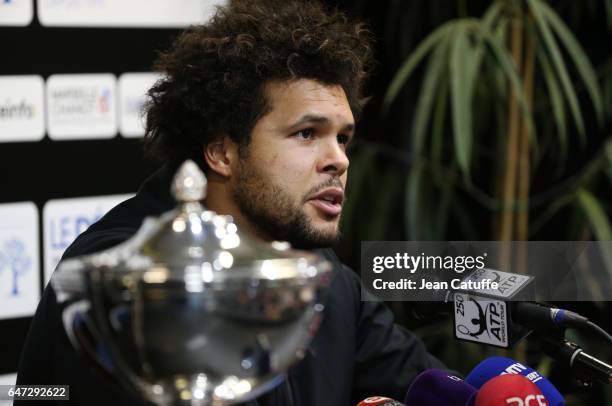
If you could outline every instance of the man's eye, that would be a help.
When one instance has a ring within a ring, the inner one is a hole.
[[[311,129],[305,129],[297,132],[294,135],[300,138],[305,139],[309,139],[313,137],[314,133],[315,132]]]
[[[338,143],[343,144],[345,145],[349,143],[350,139],[351,138],[347,135],[343,134],[339,134],[337,137],[337,139]]]

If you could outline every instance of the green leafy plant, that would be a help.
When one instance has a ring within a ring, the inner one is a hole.
[[[601,127],[608,112],[596,71],[576,37],[555,10],[544,0],[497,0],[492,2],[481,17],[464,17],[448,20],[436,28],[419,43],[398,69],[386,92],[382,104],[382,113],[387,114],[397,101],[414,95],[403,94],[411,79],[422,79],[408,131],[409,147],[403,154],[370,144],[355,149],[353,162],[363,162],[365,167],[380,160],[387,161],[382,167],[401,166],[409,169],[396,172],[395,180],[384,178],[388,187],[404,182],[404,237],[410,239],[447,239],[449,225],[461,230],[461,236],[466,239],[527,240],[540,231],[564,209],[571,205],[585,213],[583,219],[600,238],[599,229],[609,226],[606,211],[594,192],[585,200],[584,196],[610,164],[603,154],[596,155],[546,190],[531,190],[532,176],[536,171],[550,171],[551,160],[560,173],[565,170],[569,151],[586,150],[602,142],[601,137],[594,137],[588,132]],[[354,197],[366,188],[359,186],[367,177],[367,169],[350,183]],[[482,213],[490,216],[490,229],[482,229]],[[596,119],[596,125],[585,126],[585,112]],[[471,220],[474,203],[481,208],[476,222]],[[379,235],[385,224],[383,217],[377,219]],[[385,192],[379,194],[381,204],[388,199]]]

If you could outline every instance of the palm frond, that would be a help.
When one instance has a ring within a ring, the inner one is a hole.
[[[453,40],[450,58],[450,73],[451,105],[453,130],[455,149],[455,153],[459,166],[463,173],[469,177],[469,170],[471,158],[472,146],[472,99],[474,78],[472,76],[474,70],[470,67],[471,59],[474,53],[469,42],[467,27],[463,25],[458,25],[453,32]]]
[[[383,112],[387,112],[394,100],[401,90],[404,84],[427,53],[435,46],[438,41],[442,40],[447,33],[447,31],[453,28],[453,22],[451,21],[439,27],[425,38],[407,60],[401,66],[388,88],[383,100]]]
[[[538,61],[542,69],[542,76],[544,77],[548,91],[554,119],[558,130],[558,138],[561,154],[561,161],[565,163],[567,151],[567,132],[565,110],[564,101],[561,89],[559,88],[559,84],[548,59],[543,53],[540,48],[536,53]]]
[[[447,56],[449,45],[450,35],[447,36],[441,40],[433,52],[428,64],[415,111],[412,132],[412,139],[413,153],[418,156],[421,154],[423,147],[426,133],[429,123],[437,88],[442,81],[445,70],[447,67]]]
[[[443,75],[439,84],[436,99],[436,105],[434,106],[433,119],[431,134],[431,159],[438,164],[441,162],[444,144],[443,139],[446,119],[447,101],[447,97],[449,89],[448,79],[448,75]]]
[[[603,109],[602,98],[595,71],[589,59],[579,43],[571,31],[563,21],[550,6],[543,2],[539,6],[541,13],[548,21],[551,27],[563,43],[578,72],[585,84],[591,98],[598,119],[601,123],[603,120]]]
[[[539,30],[547,50],[552,60],[552,63],[559,78],[577,128],[582,141],[585,142],[585,131],[584,124],[577,97],[558,46],[553,36],[545,13],[542,9],[542,0],[526,0],[529,6]]]
[[[610,225],[609,219],[601,203],[595,196],[585,189],[579,189],[576,194],[579,205],[584,212],[587,218],[597,240],[604,241],[612,240],[612,228]]]

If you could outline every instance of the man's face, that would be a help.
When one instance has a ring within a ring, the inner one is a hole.
[[[343,89],[337,85],[327,86],[312,80],[303,79],[289,82],[272,82],[266,86],[266,96],[271,110],[257,122],[252,132],[250,144],[242,154],[231,186],[233,198],[245,220],[262,236],[272,239],[291,241],[296,247],[309,248],[332,245],[339,237],[339,225],[349,162],[346,153],[346,148],[354,134],[354,119]]]

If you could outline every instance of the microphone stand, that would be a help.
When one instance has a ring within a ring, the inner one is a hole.
[[[541,337],[544,343],[543,348],[546,353],[553,358],[567,365],[580,376],[579,378],[585,386],[591,386],[594,381],[606,384],[612,383],[612,365],[609,364],[583,351],[581,347],[574,343],[567,341],[563,334],[559,336],[555,336]]]

